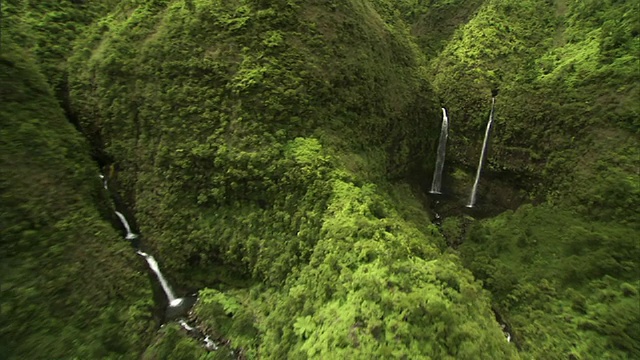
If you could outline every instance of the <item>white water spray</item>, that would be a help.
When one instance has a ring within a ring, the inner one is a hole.
[[[193,330],[194,328],[187,323],[183,320],[180,320],[179,322],[182,327],[188,332]]]
[[[171,301],[170,302],[170,307],[176,307],[180,306],[183,302],[184,299],[182,298],[177,298]]]
[[[218,350],[218,345],[207,335],[205,335],[202,339],[204,346],[207,350],[212,351]],[[179,323],[183,329],[189,333],[194,332],[197,334],[201,334],[199,330],[188,324],[185,320],[181,319]]]
[[[116,214],[120,220],[125,229],[127,233],[125,237],[128,240],[132,240],[137,238],[137,235],[132,232],[130,226],[128,222],[122,213],[115,211]]]
[[[106,177],[103,174],[99,174],[99,176],[103,181],[103,186],[105,190],[108,190],[108,186]]]
[[[471,208],[475,205],[476,199],[476,194],[479,181],[483,164],[485,159],[488,142],[490,132],[493,120],[494,109],[495,103],[495,96],[492,99],[492,104],[488,123],[486,128],[484,140],[476,175],[469,202],[466,206]]]
[[[445,160],[446,144],[448,136],[448,119],[446,109],[442,107],[443,116],[440,135],[439,144],[437,152],[437,156],[436,165],[435,169],[431,188],[430,193],[437,194],[441,194],[441,186],[442,174]]]
[[[148,254],[141,251],[137,251],[137,255],[138,254],[144,257],[152,271],[155,273],[165,293],[170,304],[177,300],[174,294],[167,281],[164,277],[160,270],[157,262],[154,257]]]
[[[207,350],[214,351],[218,349],[218,347],[215,342],[214,342],[210,339],[208,335],[204,338],[205,347]]]

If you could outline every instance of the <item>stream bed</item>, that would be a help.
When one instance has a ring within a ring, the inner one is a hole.
[[[163,291],[167,301],[163,316],[161,325],[169,321],[177,321],[189,336],[202,343],[203,347],[209,351],[214,351],[218,349],[219,345],[195,325],[188,322],[187,316],[197,300],[197,294],[181,297],[176,296],[172,288],[167,280],[164,276],[156,259],[151,255],[141,249],[141,234],[135,232],[123,212],[127,213],[122,209],[118,209],[114,211],[124,230],[124,239],[130,242],[139,256],[144,259],[148,267],[153,273],[156,279]],[[108,179],[102,174],[99,175],[103,182],[103,188],[111,195],[108,185]]]

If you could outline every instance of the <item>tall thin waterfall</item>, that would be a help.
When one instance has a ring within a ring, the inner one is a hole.
[[[166,296],[169,303],[169,307],[174,311],[174,316],[182,316],[193,304],[183,298],[177,298],[161,271],[157,262],[154,257],[142,251],[137,250],[137,254],[144,257],[149,267],[155,274]],[[210,338],[207,334],[202,332],[195,326],[189,324],[184,319],[180,319],[179,322],[183,329],[193,338],[203,342],[204,347],[209,351],[214,351],[219,349],[218,344]],[[127,220],[122,213],[115,211],[122,224],[126,231],[126,239],[131,240],[139,236],[133,233]],[[103,186],[107,190],[107,183],[104,175],[100,174],[100,178],[103,179]],[[182,312],[177,314],[176,310]],[[134,243],[133,245],[137,247],[138,245]]]
[[[155,273],[166,295],[169,302],[172,303],[177,300],[172,290],[167,281],[164,277],[160,270],[157,262],[154,257],[146,253],[141,251],[137,251],[137,255],[138,254],[144,257],[152,271]]]
[[[476,175],[469,202],[466,206],[471,208],[475,205],[476,199],[476,194],[479,181],[483,164],[484,164],[488,142],[490,131],[492,126],[494,110],[495,102],[495,95],[492,99],[492,104],[489,118],[486,129],[485,134],[483,145],[480,157]]]
[[[443,116],[440,135],[439,144],[437,152],[437,156],[436,165],[435,169],[431,188],[430,193],[437,194],[441,194],[441,188],[442,174],[445,160],[446,144],[448,136],[448,119],[446,109],[442,107]]]
[[[100,179],[104,180],[103,181],[103,186],[105,190],[108,190],[108,185],[107,180],[103,174],[99,174]]]
[[[115,212],[125,229],[127,233],[125,238],[129,240],[137,239],[137,235],[132,232],[130,226],[128,222],[122,213],[115,211]]]

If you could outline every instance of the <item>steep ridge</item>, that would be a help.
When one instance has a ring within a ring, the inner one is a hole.
[[[638,140],[638,11],[630,1],[459,0],[430,2],[373,0],[313,1],[126,0],[105,2],[3,2],[3,13],[11,15],[3,24],[21,46],[31,50],[71,121],[89,138],[94,158],[106,168],[171,283],[201,293],[190,320],[236,350],[207,353],[174,324],[162,327],[148,349],[152,295],[137,277],[126,285],[119,280],[129,269],[98,249],[90,253],[114,266],[105,282],[123,292],[102,297],[107,310],[85,305],[60,337],[57,322],[38,333],[32,319],[58,319],[32,307],[3,327],[2,345],[18,358],[54,356],[106,357],[181,358],[363,358],[380,357],[480,359],[547,358],[551,359],[632,358],[640,356],[640,336],[638,214],[640,191]],[[3,142],[3,179],[3,238],[9,264],[24,264],[7,273],[18,300],[29,294],[34,304],[49,296],[58,312],[63,285],[57,277],[38,277],[52,293],[32,293],[33,267],[26,260],[37,246],[12,250],[33,232],[6,226],[32,215],[15,213],[22,199],[40,199],[38,182],[26,187],[34,168],[53,169],[55,160],[37,164],[14,144],[30,144],[24,138]],[[440,203],[446,218],[434,226],[423,204],[435,163],[442,105],[452,118]],[[498,90],[494,131],[487,147],[487,160],[478,189],[478,216],[491,216],[529,201],[536,203],[478,222],[462,214],[472,183],[493,93]],[[109,216],[96,174],[75,166],[79,189],[95,185],[90,192],[50,189],[64,202],[90,194],[94,200],[73,219],[89,221],[95,208]],[[57,109],[50,94],[17,90],[19,104],[46,98],[46,109]],[[10,90],[34,76],[46,88],[35,67],[24,65],[32,70],[15,73]],[[50,138],[46,122],[33,123],[34,139]],[[77,343],[56,340],[75,337],[74,323],[90,329]],[[94,228],[69,223],[51,237]],[[76,256],[56,257],[49,266],[64,269]],[[73,146],[62,152],[82,158],[89,150]],[[43,206],[41,214],[68,215],[56,207]],[[515,345],[506,342],[496,318],[505,325]],[[7,134],[19,134],[17,122],[7,122]],[[70,131],[53,138],[69,141],[78,135]],[[106,226],[83,240],[114,231]],[[41,248],[59,255],[59,248],[48,243]],[[83,265],[72,270],[92,277]],[[18,308],[3,305],[3,316]],[[129,248],[123,259],[135,261]],[[23,167],[13,168],[14,157]]]
[[[84,128],[104,139],[105,149],[117,162],[118,180],[123,185],[140,228],[165,266],[167,276],[193,288],[210,287],[201,291],[195,314],[200,323],[227,339],[246,356],[267,358],[316,357],[369,358],[372,353],[412,357],[513,358],[515,349],[506,342],[488,307],[487,298],[454,256],[442,255],[442,240],[407,186],[389,184],[388,178],[429,177],[439,131],[439,109],[426,81],[422,57],[408,35],[409,29],[393,12],[390,3],[361,1],[321,2],[272,1],[242,1],[234,2],[172,1],[141,4],[125,1],[88,31],[71,60],[71,100]],[[422,220],[419,224],[408,220],[408,209],[416,209],[410,216]]]
[[[82,137],[65,118],[48,85],[28,52],[16,45],[12,38],[5,33],[2,39],[2,53],[0,57],[0,201],[0,267],[2,276],[0,303],[0,352],[5,359],[104,358],[136,357],[141,354],[141,344],[149,343],[153,325],[152,318],[153,302],[149,283],[143,272],[144,267],[107,220],[108,201],[103,192],[97,169],[89,157],[89,148]]]
[[[356,155],[338,159],[354,170],[366,168],[367,176],[382,180],[387,170],[406,175],[408,162],[421,169],[421,161],[411,161],[433,144],[436,134],[429,131],[435,124],[423,119],[432,112],[428,101],[419,97],[428,94],[426,82],[417,75],[418,69],[410,47],[400,45],[407,41],[388,30],[377,14],[364,3],[356,2],[346,9],[353,19],[320,5],[293,6],[276,4],[271,8],[249,3],[243,6],[199,5],[192,9],[176,1],[165,6],[151,5],[128,8],[125,2],[111,19],[130,14],[123,22],[103,23],[98,29],[115,28],[101,36],[93,54],[83,50],[72,59],[80,70],[73,79],[74,102],[86,129],[96,129],[105,140],[106,150],[118,160],[118,180],[127,190],[141,227],[175,271],[181,266],[217,263],[214,259],[199,258],[198,251],[220,247],[251,252],[247,255],[236,252],[233,258],[251,268],[258,265],[264,278],[280,262],[261,261],[256,252],[258,244],[244,244],[249,234],[231,230],[242,227],[238,214],[256,214],[256,220],[245,216],[244,222],[258,221],[251,232],[265,232],[259,237],[278,237],[305,249],[317,239],[299,230],[320,228],[305,212],[321,214],[330,193],[326,179],[331,166],[322,143],[355,151]],[[277,247],[269,250],[271,242],[261,245],[263,254],[282,255],[287,269],[295,258],[283,255]],[[349,36],[343,41],[330,32],[342,27]],[[404,135],[421,127],[428,136],[412,137]],[[283,281],[283,275],[273,275],[273,281]],[[332,57],[345,58],[331,66]],[[407,66],[396,63],[404,55]],[[423,86],[427,92],[414,93]],[[283,191],[289,192],[287,199],[281,196]],[[307,188],[317,183],[310,194]],[[165,245],[172,249],[163,254]]]
[[[492,294],[494,308],[508,324],[523,357],[552,359],[631,358],[639,357],[640,303],[638,288],[640,284],[639,245],[640,163],[638,128],[640,72],[638,68],[640,49],[638,5],[632,2],[600,1],[485,1],[467,23],[461,23],[441,52],[431,59],[432,77],[435,90],[458,125],[451,129],[449,156],[452,164],[444,189],[460,197],[466,195],[472,181],[473,163],[481,151],[483,129],[489,109],[488,102],[492,92],[498,89],[495,132],[490,142],[486,170],[479,185],[479,205],[500,207],[501,199],[511,196],[513,186],[520,191],[521,202],[533,201],[537,206],[527,205],[465,228],[470,221],[468,217],[448,217],[443,223],[444,233],[453,244],[465,243],[458,248],[465,264]],[[462,6],[475,7],[474,2],[461,2]],[[500,179],[510,186],[499,185]]]

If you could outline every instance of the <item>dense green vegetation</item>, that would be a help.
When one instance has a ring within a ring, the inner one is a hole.
[[[208,359],[234,359],[228,355],[230,354],[224,350],[209,353],[199,344],[193,339],[186,337],[177,323],[172,323],[162,327],[158,332],[156,339],[151,343],[140,359],[147,360],[180,360],[199,359],[203,360]]]
[[[0,107],[2,312],[0,353],[12,358],[131,358],[158,359],[298,358],[513,359],[629,359],[640,357],[640,247],[639,72],[640,29],[638,5],[631,1],[525,0],[351,0],[331,1],[198,0],[26,1],[3,1]],[[210,353],[172,322],[153,332],[151,287],[141,274],[142,263],[109,223],[112,204],[100,185],[90,154],[106,169],[110,184],[132,213],[148,247],[180,294],[198,288],[200,297],[190,317],[212,336],[228,345]],[[454,207],[465,201],[479,153],[492,91],[498,89],[497,115],[479,200],[491,215],[506,210],[498,198],[510,198],[509,207],[519,208],[478,222]],[[424,191],[430,183],[440,122],[440,104],[449,110],[451,125],[447,163],[445,219],[441,227],[433,224]],[[513,335],[513,343],[506,341],[493,311]],[[519,204],[524,197],[538,205]]]
[[[497,116],[489,161],[490,171],[521,175],[520,186],[530,188],[537,195],[579,207],[586,213],[603,206],[607,215],[616,208],[627,208],[623,216],[628,220],[638,219],[632,205],[640,202],[637,175],[637,151],[638,119],[640,115],[638,56],[640,49],[637,3],[620,1],[558,1],[554,3],[542,1],[488,1],[480,9],[475,17],[455,32],[452,39],[438,56],[432,60],[433,84],[452,114],[452,120],[457,126],[452,129],[454,160],[475,167],[479,142],[486,120],[491,89],[499,89]],[[611,193],[622,191],[626,196]]]
[[[441,255],[437,248],[425,241],[430,239],[406,222],[370,186],[360,187],[335,179],[332,199],[325,215],[321,239],[315,247],[308,266],[288,278],[284,294],[258,286],[246,291],[231,291],[227,294],[212,290],[201,291],[203,305],[196,312],[207,326],[222,331],[251,355],[267,358],[305,357],[368,358],[374,353],[381,357],[436,358],[448,359],[515,358],[515,349],[506,342],[492,316],[482,290],[459,264],[455,255]],[[251,319],[265,319],[252,325]],[[262,343],[255,336],[261,333]]]
[[[622,1],[486,1],[473,18],[456,31],[441,53],[431,61],[433,84],[451,110],[453,125],[451,144],[454,160],[464,166],[473,166],[488,109],[487,102],[492,89],[499,88],[497,116],[488,163],[488,176],[517,179],[516,184],[545,205],[534,207],[527,206],[475,225],[465,233],[463,220],[447,219],[444,229],[449,241],[454,243],[465,242],[460,249],[465,264],[492,294],[493,304],[508,322],[524,357],[552,359],[635,358],[639,356],[638,330],[640,269],[637,261],[640,250],[638,226],[640,197],[638,122],[640,112],[638,55],[640,48],[637,3]]]
[[[8,37],[4,37],[0,66],[0,225],[2,231],[0,250],[2,296],[0,300],[0,352],[3,358],[28,359],[68,358],[71,354],[82,358],[116,358],[142,353],[138,343],[145,343],[151,334],[151,311],[153,307],[150,285],[145,275],[143,266],[109,223],[104,220],[107,202],[101,191],[97,168],[90,160],[86,143],[65,118],[41,73],[28,54]]]
[[[533,358],[565,359],[571,354],[577,359],[590,358],[606,359],[635,358],[640,356],[640,344],[637,340],[640,333],[640,305],[638,301],[639,286],[637,261],[640,257],[637,230],[615,224],[583,221],[574,213],[548,206],[533,207],[527,204],[514,212],[507,212],[472,228],[467,241],[460,248],[466,264],[491,292],[498,309],[507,313],[516,338],[523,351]]]
[[[474,358],[480,353],[513,354],[494,321],[484,295],[454,257],[442,257],[442,239],[427,225],[406,223],[387,193],[389,177],[426,174],[426,151],[438,133],[425,117],[435,118],[420,55],[408,39],[403,23],[379,5],[356,1],[337,5],[278,3],[267,6],[257,2],[221,3],[177,1],[132,7],[127,2],[92,31],[70,62],[81,71],[71,75],[72,99],[84,127],[103,137],[107,151],[119,161],[118,181],[127,189],[141,227],[177,283],[223,288],[202,291],[202,308],[196,311],[203,324],[254,356],[273,358],[308,356],[368,357],[373,353],[419,358],[428,355]],[[243,294],[231,324],[227,317],[216,321],[216,306],[229,297],[226,292]],[[408,136],[417,130],[426,136]],[[405,199],[414,197],[404,190]]]

